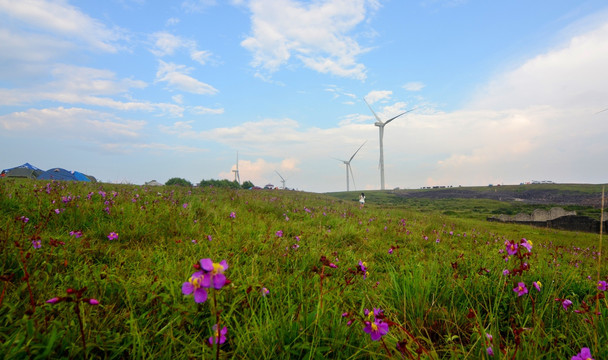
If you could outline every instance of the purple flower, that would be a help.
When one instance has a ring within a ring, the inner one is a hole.
[[[595,360],[591,357],[591,353],[589,348],[585,347],[580,349],[582,350],[576,355],[571,358],[571,360]]]
[[[506,270],[503,270],[502,274],[504,275],[502,276],[506,276],[510,274],[510,271],[508,269],[504,269]]]
[[[223,344],[226,340],[227,328],[224,326],[219,332],[218,330],[218,326],[216,323],[212,328],[214,334],[213,336],[209,338],[209,342],[211,345],[216,344]]]
[[[229,216],[231,219],[235,219],[236,217],[236,216],[235,212],[231,212]]]
[[[393,252],[393,248],[392,247],[388,250],[388,254],[392,254]]]
[[[41,247],[41,240],[32,240],[32,246],[36,249],[42,248]]]
[[[53,297],[55,298],[52,298],[46,301],[46,303],[54,304],[58,302],[59,300],[59,298],[57,297]]]
[[[74,236],[74,237],[78,238],[82,237],[83,234],[82,231],[78,230],[79,231],[72,231],[68,234],[70,234],[70,236]]]
[[[599,281],[597,286],[598,290],[605,291],[607,290],[607,282],[605,281]]]
[[[278,230],[275,234],[277,237],[281,237],[283,236],[283,232],[282,230]]]
[[[90,300],[89,298],[89,304],[94,305],[99,305],[99,301],[96,299],[91,298]]]
[[[535,281],[537,282],[533,282],[533,286],[537,289],[536,290],[540,292],[541,290],[542,285],[540,281]]]
[[[562,301],[562,307],[567,311],[569,306],[571,306],[573,304],[571,300],[566,299]]]
[[[518,250],[518,244],[513,241],[506,241],[505,244],[507,252],[509,255],[513,255],[517,254]]]
[[[59,209],[55,209],[54,211],[57,215],[58,213],[59,215],[60,211]]]
[[[521,296],[528,293],[528,289],[526,287],[525,283],[521,282],[519,282],[518,285],[512,290],[518,294],[518,296]]]
[[[194,299],[196,303],[201,303],[205,302],[207,298],[207,294],[206,290],[202,287],[203,277],[203,273],[204,272],[200,271],[193,274],[188,281],[182,284],[182,294],[187,295],[194,294]]]
[[[114,240],[118,239],[118,233],[114,232],[112,232],[106,237],[110,240]]]
[[[525,247],[528,251],[529,252],[531,252],[532,246],[532,242],[527,240],[526,238],[522,238],[521,241],[521,246]]]
[[[188,203],[185,203],[182,205],[184,209],[188,207]]]
[[[379,319],[375,319],[373,322],[367,321],[365,323],[364,332],[370,334],[372,341],[376,341],[380,340],[382,336],[388,333],[389,329],[388,324],[383,322]]]
[[[223,260],[219,263],[214,263],[210,258],[206,258],[199,261],[203,274],[202,284],[203,287],[212,287],[216,289],[221,289],[225,285],[226,281],[226,276],[222,273],[229,268],[226,260]]]
[[[207,235],[207,239],[208,241],[212,241],[213,240],[211,235]]]
[[[337,265],[333,263],[329,263],[329,267],[333,268],[337,268],[338,266]]]
[[[261,292],[263,296],[267,296],[269,294],[269,290],[265,287],[264,286],[261,290]]]
[[[30,219],[24,216],[22,216],[18,219],[24,223],[27,223],[29,220]]]
[[[494,353],[492,347],[488,347],[486,350],[488,355],[490,356],[494,356]]]

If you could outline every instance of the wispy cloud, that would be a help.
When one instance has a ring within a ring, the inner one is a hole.
[[[193,70],[185,66],[172,63],[167,63],[161,60],[159,62],[159,67],[156,76],[156,82],[166,82],[171,87],[179,90],[197,94],[212,95],[218,93],[217,89],[210,85],[202,82],[188,75]]]
[[[212,58],[213,54],[208,51],[198,49],[196,41],[185,39],[182,37],[166,32],[157,32],[150,35],[153,46],[150,50],[156,57],[173,56],[178,50],[185,49],[189,52],[190,58],[202,65],[204,65]]]

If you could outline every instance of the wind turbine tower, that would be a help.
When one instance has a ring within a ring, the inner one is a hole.
[[[279,172],[275,170],[275,171],[279,176],[281,178],[282,186],[283,191],[285,188],[285,184],[286,180],[282,177],[280,173],[277,173]]]
[[[352,178],[353,183],[355,186],[354,176],[352,172],[352,168],[350,164],[353,159],[355,156],[367,141],[365,141],[355,152],[350,158],[348,161],[339,159],[335,159],[342,162],[346,165],[346,185],[347,192],[350,191],[349,186],[349,171]]]
[[[236,165],[236,170],[232,170],[232,173],[233,171],[235,175],[235,179],[234,181],[238,182],[239,186],[241,182],[240,180],[239,167],[238,155],[238,151],[237,150]]]
[[[384,128],[387,124],[399,117],[416,109],[409,110],[399,114],[389,119],[384,122],[382,122],[378,116],[371,107],[364,97],[363,98],[370,110],[371,110],[377,121],[373,124],[379,128],[379,135],[380,157],[379,164],[381,176],[381,190],[385,190],[384,162],[383,146],[383,142]]]

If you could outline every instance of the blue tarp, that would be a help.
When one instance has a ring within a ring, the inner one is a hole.
[[[75,178],[79,181],[83,181],[90,182],[91,180],[84,174],[77,171],[74,171],[73,174]]]
[[[67,170],[60,168],[53,168],[44,172],[38,176],[37,180],[55,180],[74,181],[78,181],[75,175],[71,172]]]

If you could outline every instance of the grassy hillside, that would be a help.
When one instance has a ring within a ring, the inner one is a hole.
[[[422,211],[396,203],[380,204],[393,194],[374,192],[368,194],[368,205],[361,209],[349,193],[344,201],[328,195],[276,190],[262,191],[1,180],[0,189],[0,354],[6,359],[69,358],[109,358],[364,359],[375,358],[440,359],[546,359],[569,358],[588,347],[595,359],[608,358],[608,303],[598,281],[607,281],[606,256],[599,256],[599,236],[480,221],[473,216],[447,216],[439,203]]]
[[[552,207],[561,207],[569,211],[576,211],[578,215],[587,216],[599,220],[601,211],[601,203],[603,184],[536,184],[532,185],[517,185],[428,189],[377,191],[365,191],[368,203],[386,206],[402,207],[422,212],[439,212],[445,215],[484,220],[488,217],[501,214],[514,215],[520,213],[530,213],[536,209],[548,210]],[[357,200],[360,192],[339,192],[326,194],[340,199],[351,201]]]

